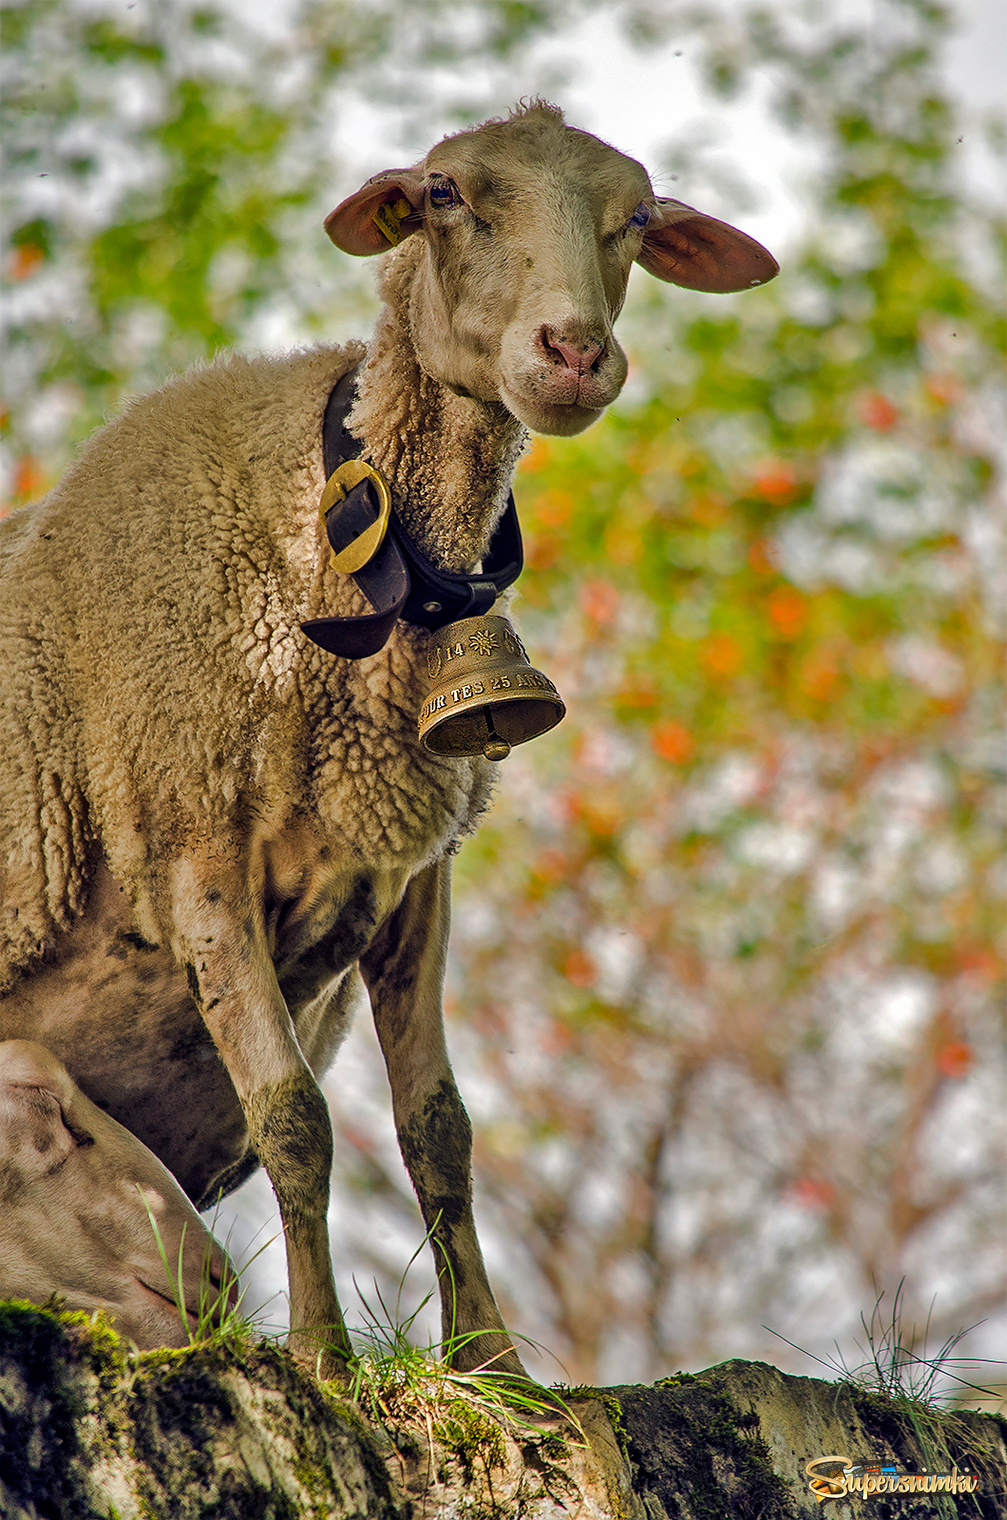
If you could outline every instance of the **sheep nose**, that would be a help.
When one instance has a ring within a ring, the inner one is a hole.
[[[567,334],[557,333],[555,329],[547,326],[541,330],[540,339],[543,348],[547,355],[556,363],[555,355],[561,359],[563,366],[578,375],[585,374],[597,360],[604,350],[604,344],[590,337],[581,342],[571,341]]]

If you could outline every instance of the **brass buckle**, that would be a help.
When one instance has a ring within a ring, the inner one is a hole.
[[[377,519],[337,554],[330,546],[331,565],[341,573],[352,574],[364,567],[378,551],[386,533],[392,506],[390,490],[384,478],[376,468],[356,458],[341,463],[327,480],[319,506],[319,515],[324,525],[327,512],[345,499],[356,486],[368,479],[373,482],[378,494],[380,509]]]

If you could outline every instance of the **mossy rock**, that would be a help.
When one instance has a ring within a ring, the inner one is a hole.
[[[111,1329],[82,1315],[55,1314],[25,1305],[0,1306],[0,1406],[3,1434],[0,1450],[0,1513],[8,1520],[193,1520],[399,1520],[385,1464],[372,1437],[278,1348],[217,1345],[129,1357]]]
[[[829,1501],[824,1515],[840,1520],[865,1513],[873,1520],[967,1520],[1001,1520],[1004,1513],[1007,1424],[999,1417],[964,1411],[943,1411],[868,1394],[850,1385],[788,1375],[766,1364],[732,1361],[698,1374],[677,1374],[647,1388],[618,1388],[601,1391],[619,1401],[624,1442],[636,1491],[644,1500],[650,1520],[790,1520],[824,1514],[804,1472],[809,1460],[838,1453],[855,1462],[892,1462],[902,1472],[969,1470],[979,1478],[977,1491],[967,1495],[872,1496],[866,1512],[859,1495]]]
[[[0,1515],[5,1520],[477,1520],[653,1520],[790,1520],[813,1515],[845,1520],[869,1513],[869,1520],[997,1520],[1003,1514],[1006,1422],[994,1416],[957,1411],[946,1414],[745,1362],[732,1362],[644,1387],[565,1391],[588,1439],[586,1445],[563,1423],[504,1428],[487,1412],[450,1399],[435,1419],[375,1430],[336,1388],[307,1376],[281,1347],[248,1341],[138,1354],[123,1344],[106,1322],[21,1304],[0,1304]],[[804,1471],[809,1460],[835,1453],[860,1461],[894,1461],[902,1471],[957,1467],[980,1476],[976,1493],[911,1497],[835,1500],[821,1510]]]
[[[705,1376],[684,1375],[653,1387],[613,1390],[621,1411],[621,1436],[634,1472],[634,1486],[650,1498],[648,1512],[653,1513],[655,1500],[673,1520],[720,1520],[729,1515],[738,1520],[796,1520],[798,1513],[793,1495],[773,1467],[771,1454],[761,1434],[758,1415],[739,1406],[719,1380]]]
[[[447,1515],[483,1520],[519,1514],[523,1520],[566,1520],[571,1506],[586,1520],[644,1520],[631,1503],[628,1477],[599,1404],[595,1413],[596,1439],[591,1448],[574,1447],[551,1430],[507,1432],[481,1411],[448,1402],[437,1425],[411,1431],[373,1429],[337,1389],[305,1374],[284,1350],[268,1343],[211,1344],[139,1354],[122,1344],[107,1324],[83,1316],[11,1303],[0,1308],[0,1515],[3,1520],[381,1520],[412,1520]]]

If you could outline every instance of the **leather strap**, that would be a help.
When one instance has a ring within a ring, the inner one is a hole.
[[[511,492],[479,572],[452,572],[439,569],[414,542],[393,508],[386,535],[375,556],[352,577],[375,611],[354,617],[325,617],[300,624],[308,637],[333,654],[357,660],[382,649],[399,617],[434,630],[461,618],[487,613],[499,593],[515,582],[523,566],[523,549],[515,502]],[[346,419],[355,401],[357,369],[342,377],[330,393],[323,420],[323,461],[327,479],[346,459],[359,458],[363,445],[346,427]],[[379,507],[373,486],[365,479],[326,513],[326,537],[337,554],[377,518]]]
[[[330,393],[323,418],[322,434],[324,471],[327,479],[344,460],[359,457],[363,445],[344,425],[356,398],[356,383],[359,370],[357,365],[340,378]]]

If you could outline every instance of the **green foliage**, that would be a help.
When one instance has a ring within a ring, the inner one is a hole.
[[[638,292],[626,315],[636,363],[651,370],[650,394],[571,442],[536,441],[517,483],[529,557],[519,608],[532,657],[556,680],[570,711],[560,730],[512,759],[496,813],[462,854],[454,986],[459,1030],[476,1027],[485,1096],[479,1170],[502,1230],[526,1243],[549,1314],[534,1327],[580,1376],[598,1377],[598,1359],[628,1341],[649,1346],[641,1367],[722,1356],[753,1321],[812,1323],[828,1341],[861,1295],[906,1279],[915,1306],[943,1272],[942,1323],[952,1335],[976,1269],[996,1192],[994,1146],[979,1138],[956,1168],[933,1139],[948,1127],[970,1133],[999,1048],[1002,981],[998,727],[1003,659],[994,559],[995,430],[986,419],[998,381],[1002,316],[986,280],[996,228],[964,200],[955,174],[953,113],[938,93],[931,60],[944,26],[939,12],[892,3],[871,32],[799,29],[785,12],[755,15],[730,43],[740,82],[757,62],[773,69],[790,120],[819,134],[827,154],[807,240],[770,287],[726,301]]]
[[[186,1226],[182,1226],[176,1262],[169,1258],[154,1211],[139,1187],[146,1209],[158,1252],[173,1299],[188,1336],[189,1346],[226,1344],[240,1346],[247,1344],[257,1333],[253,1322],[241,1312],[246,1290],[239,1290],[239,1275],[225,1254],[219,1284],[212,1280],[211,1247],[209,1241],[203,1257],[196,1302],[188,1300],[183,1274]],[[169,1362],[175,1354],[170,1347],[150,1354]],[[243,1270],[250,1268],[256,1259],[268,1246],[268,1242],[244,1263]]]
[[[300,0],[284,23],[267,14],[242,16],[231,6],[164,0],[81,5],[74,0],[17,0],[2,6],[5,80],[3,102],[7,304],[5,428],[14,503],[37,495],[66,462],[68,446],[83,437],[128,395],[226,347],[283,331],[288,341],[333,328],[350,295],[366,313],[373,302],[324,241],[321,224],[346,169],[334,156],[334,131],[350,96],[380,101],[397,120],[429,105],[431,68],[496,61],[502,69],[523,40],[579,9],[579,0],[491,0],[476,11],[456,0],[378,0],[363,7],[340,0]]]
[[[17,287],[7,340],[14,358],[12,426],[15,448],[23,448],[17,404],[29,385],[72,413],[74,433],[85,434],[132,386],[154,383],[171,367],[185,364],[235,340],[248,313],[281,278],[279,224],[285,210],[304,201],[304,183],[276,177],[281,149],[295,125],[277,100],[258,97],[250,80],[226,81],[198,46],[219,29],[223,19],[173,4],[158,12],[144,5],[102,14],[53,0],[39,0],[4,11],[10,81],[5,96],[9,224],[18,256],[7,268]]]

